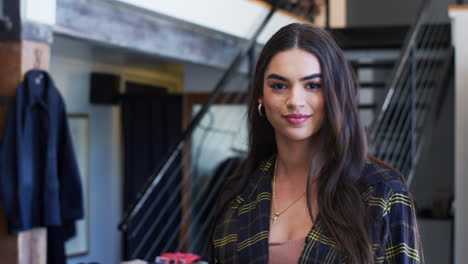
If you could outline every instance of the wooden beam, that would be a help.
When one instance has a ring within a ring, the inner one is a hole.
[[[448,9],[450,10],[448,11],[459,10],[468,10],[468,5],[449,5]]]
[[[0,42],[0,58],[2,58],[2,63],[0,66],[0,96],[14,96],[17,88],[26,72],[34,68],[47,70],[49,68],[50,54],[50,47],[46,44],[38,42],[22,40],[24,41],[16,41]],[[37,228],[14,235],[7,234],[7,221],[1,205],[0,206],[0,259],[2,263],[17,264],[46,264],[47,242],[47,233],[46,228]],[[2,104],[0,107],[0,139],[2,135],[6,119],[8,104]]]
[[[54,29],[57,34],[63,35],[111,46],[119,47],[163,58],[222,68],[227,68],[240,49],[238,44],[246,42],[246,40],[205,28],[172,18],[152,13],[148,16],[148,11],[113,1],[91,0],[61,0],[57,1],[56,24]]]
[[[7,226],[6,219],[4,215],[2,207],[0,203],[0,258],[6,263],[10,263],[17,264],[19,259],[18,252],[18,241],[17,236],[8,235],[7,230]]]

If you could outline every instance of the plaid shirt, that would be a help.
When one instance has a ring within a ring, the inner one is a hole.
[[[369,228],[369,232],[374,251],[374,263],[399,264],[421,263],[414,210],[414,206],[405,186],[403,178],[393,170],[373,161],[367,161],[360,182],[362,198],[367,206],[367,210],[373,220]],[[271,205],[271,181],[274,159],[269,160],[261,163],[253,174],[246,188],[227,205],[218,219],[213,233],[212,246],[212,257],[215,263],[268,263],[269,245],[268,246]],[[346,257],[336,251],[336,243],[321,222],[319,214],[312,229],[308,233],[299,263],[346,263]]]

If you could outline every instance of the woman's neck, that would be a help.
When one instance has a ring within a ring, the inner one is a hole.
[[[314,145],[312,140],[306,141],[297,141],[289,140],[276,136],[278,156],[277,157],[277,179],[280,180],[296,181],[306,183],[310,168],[311,158],[314,152]]]

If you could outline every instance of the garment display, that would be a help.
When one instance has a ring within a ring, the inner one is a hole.
[[[274,167],[275,157],[271,157],[270,159],[263,161],[249,178],[249,182],[242,192],[238,195],[224,208],[223,212],[217,220],[213,234],[211,259],[210,263],[268,263],[271,245],[269,243],[269,230],[271,222],[271,210],[272,190],[271,185]],[[404,181],[399,173],[374,161],[368,160],[359,180],[359,188],[371,218],[375,220],[369,226],[371,244],[375,247],[375,263],[419,263],[421,257],[417,245],[414,208],[405,186]],[[299,263],[345,263],[344,256],[337,251],[336,243],[321,220],[319,213],[312,228],[305,238],[305,243],[299,258]],[[230,193],[229,189],[225,193]]]
[[[47,71],[33,70],[26,74],[24,80],[17,89],[15,99],[10,106],[2,140],[0,144],[0,197],[7,220],[9,233],[14,234],[37,227],[50,227],[48,231],[48,263],[65,263],[64,241],[75,234],[75,220],[83,218],[83,201],[80,177],[69,130],[64,102]]]

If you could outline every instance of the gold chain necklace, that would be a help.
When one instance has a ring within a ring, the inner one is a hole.
[[[275,212],[273,217],[272,218],[272,223],[276,223],[278,220],[279,216],[285,212],[301,198],[306,192],[306,190],[296,199],[285,209],[281,212],[278,212],[277,208],[276,207],[275,190],[274,192],[276,180],[276,176],[277,160],[275,162],[273,182],[273,198],[274,210]]]

